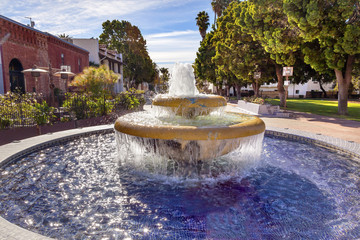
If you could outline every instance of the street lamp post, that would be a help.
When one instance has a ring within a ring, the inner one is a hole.
[[[40,77],[40,74],[44,73],[48,73],[49,72],[43,69],[38,68],[35,64],[33,67],[34,68],[24,70],[21,72],[25,73],[30,72],[32,77],[36,78],[35,79],[35,92],[39,91],[38,90],[38,77]]]
[[[54,73],[54,76],[59,77],[64,80],[65,80],[65,88],[67,92],[68,90],[68,77],[74,76],[77,74],[72,73],[70,70],[70,66],[66,66],[68,67],[66,69],[62,67],[61,71]]]

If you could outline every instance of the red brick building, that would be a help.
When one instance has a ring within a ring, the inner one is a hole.
[[[0,15],[0,94],[15,90],[17,88],[23,92],[38,92],[42,93],[48,98],[51,92],[50,85],[50,79],[49,74],[41,74],[37,81],[30,73],[22,73],[23,70],[31,68],[35,65],[39,68],[48,69],[50,63],[53,71],[60,70],[61,65],[66,65],[71,67],[71,72],[76,73],[82,72],[83,68],[89,66],[89,53],[88,51],[48,33],[40,31]],[[62,91],[66,91],[65,85],[65,81],[59,77],[53,76],[53,84]]]

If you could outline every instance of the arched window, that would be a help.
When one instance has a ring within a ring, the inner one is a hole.
[[[15,59],[12,59],[9,65],[10,86],[10,88],[11,92],[15,92],[18,91],[22,93],[25,93],[25,87],[24,76],[22,72],[21,72],[23,69],[21,62],[17,59],[13,58]]]

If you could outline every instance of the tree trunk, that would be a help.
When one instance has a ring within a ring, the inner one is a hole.
[[[259,91],[260,87],[259,88],[258,80],[252,82],[252,86],[254,91],[255,97],[258,97],[256,98],[260,97]]]
[[[240,100],[241,98],[241,89],[240,85],[236,84],[235,86],[237,95],[237,99]]]
[[[252,81],[251,84],[252,88],[254,92],[254,96],[256,96],[256,85],[254,81]]]
[[[336,77],[338,84],[338,114],[341,115],[347,115],[348,113],[348,104],[347,106],[348,98],[348,92],[351,80],[351,73],[353,64],[355,59],[355,55],[349,55],[347,59],[345,70],[345,74],[343,74],[341,70],[335,69],[334,69]]]
[[[282,69],[280,65],[276,64],[275,65],[276,73],[278,82],[277,87],[279,95],[280,101],[280,106],[283,107],[285,106],[286,102],[285,94],[284,83],[282,73]]]
[[[321,80],[319,82],[319,86],[323,93],[325,99],[326,97],[327,99],[327,94],[324,88],[323,88]]]
[[[226,85],[226,89],[225,87],[226,93],[226,97],[230,97],[230,86]]]

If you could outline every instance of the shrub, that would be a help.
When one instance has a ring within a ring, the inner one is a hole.
[[[96,115],[96,104],[92,98],[87,94],[67,93],[65,95],[65,100],[63,104],[63,108],[64,107],[77,119],[84,119],[97,116]]]
[[[74,93],[66,93],[66,99],[64,102],[63,107],[67,108],[68,111],[77,119],[83,119],[100,116],[102,115],[106,115],[112,112],[114,107],[114,102],[107,99],[105,95],[101,97],[95,97],[91,95],[83,93],[82,94]]]
[[[140,90],[136,90],[133,88],[128,91],[122,93],[117,96],[116,99],[117,104],[121,106],[120,107],[124,108],[128,110],[135,109],[145,104],[145,102],[144,91]]]
[[[96,114],[99,115],[106,115],[112,112],[115,104],[114,103],[113,101],[109,101],[104,97],[100,97],[95,100],[96,106]]]
[[[242,99],[246,102],[249,102],[262,105],[265,104],[265,100],[262,98],[253,96],[251,97],[245,97]]]
[[[41,104],[36,102],[34,103],[33,108],[33,118],[36,123],[38,126],[46,124],[50,122],[51,118],[53,118],[55,117],[54,112],[55,108],[48,105],[46,101],[42,101],[42,103]]]
[[[4,95],[0,95],[0,128],[2,129],[7,128],[13,126],[30,126],[35,124],[40,125],[51,122],[49,121],[53,115],[54,108],[50,108],[44,100],[42,103],[38,103],[38,99],[42,98],[41,94],[31,93],[27,93],[25,94],[9,92]]]
[[[100,97],[104,95],[104,94],[109,95],[113,92],[114,86],[118,78],[118,76],[105,65],[102,65],[98,67],[89,67],[85,69],[80,75],[79,73],[69,85],[74,86],[85,88],[86,91],[96,97]]]

